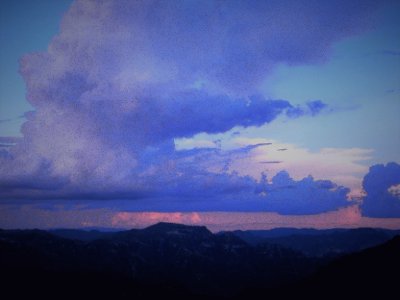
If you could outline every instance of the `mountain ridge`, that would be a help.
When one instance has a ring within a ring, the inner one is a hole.
[[[56,292],[63,290],[70,299],[78,294],[87,297],[115,297],[123,299],[132,297],[151,298],[168,295],[180,299],[199,297],[203,299],[212,297],[221,298],[232,298],[244,291],[249,294],[260,289],[272,294],[284,290],[288,287],[296,288],[296,283],[303,282],[302,286],[307,286],[309,277],[323,267],[336,262],[341,256],[327,258],[309,257],[296,250],[265,242],[254,245],[249,244],[232,232],[212,233],[204,226],[191,226],[169,223],[161,223],[142,229],[135,229],[107,234],[92,240],[66,238],[50,232],[39,230],[0,230],[0,276],[6,290],[20,297],[28,296],[28,291],[47,299],[53,299]],[[39,289],[45,283],[46,289]],[[365,229],[354,232],[363,233]],[[20,289],[22,283],[26,288]]]

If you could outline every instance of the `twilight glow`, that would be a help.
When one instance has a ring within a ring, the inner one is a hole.
[[[216,1],[116,1],[43,1],[34,5],[26,1],[1,3],[1,58],[0,85],[0,228],[107,227],[142,227],[160,221],[205,225],[214,230],[242,228],[305,227],[325,228],[362,226],[400,228],[400,25],[400,4],[393,1]]]

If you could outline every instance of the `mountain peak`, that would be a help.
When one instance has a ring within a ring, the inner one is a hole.
[[[199,233],[203,234],[212,235],[212,233],[204,226],[197,226],[181,224],[164,222],[159,222],[144,229],[145,231],[150,232],[165,233],[169,234],[174,233]]]

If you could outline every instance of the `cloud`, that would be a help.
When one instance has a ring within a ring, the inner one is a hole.
[[[122,210],[141,212],[151,211],[164,212],[192,212],[196,211],[207,212],[214,211],[267,212],[274,212],[284,215],[309,215],[322,213],[346,207],[355,204],[348,200],[346,196],[350,189],[337,185],[329,180],[314,180],[311,176],[298,180],[292,179],[287,172],[283,171],[276,174],[269,182],[264,174],[260,181],[248,176],[241,176],[236,173],[219,173],[197,172],[193,174],[170,170],[163,173],[147,174],[146,181],[142,182],[143,195],[137,195],[138,191],[124,191],[120,189],[108,191],[104,190],[101,194],[93,191],[87,195],[81,193],[76,195],[70,190],[54,203],[51,192],[46,194],[49,200],[43,200],[43,193],[36,201],[40,208],[49,210],[60,209],[56,204],[70,203],[74,205],[81,203],[78,197],[86,203],[84,209],[111,208],[117,207]],[[17,204],[32,203],[23,199],[12,201]],[[60,195],[60,190],[54,195]],[[31,199],[36,196],[31,193]]]
[[[140,213],[124,212],[119,212],[113,215],[111,223],[113,227],[143,227],[151,225],[160,222],[181,223],[193,225],[200,224],[201,220],[200,214],[195,212],[189,213],[185,213],[179,212],[171,213],[149,212]]]
[[[279,164],[283,162],[281,161],[261,161],[258,163],[265,164]]]
[[[399,184],[390,186],[387,191],[393,196],[398,197],[396,198],[400,198],[400,182]]]
[[[5,229],[24,228],[72,228],[83,227],[124,228],[128,229],[146,227],[158,222],[174,222],[197,225],[203,225],[214,232],[225,230],[250,230],[269,229],[278,227],[317,228],[343,228],[374,227],[396,229],[400,228],[400,219],[371,218],[361,217],[358,206],[354,205],[338,210],[316,215],[284,215],[268,212],[184,212],[177,213],[143,212],[134,212],[108,208],[84,209],[77,207],[70,209],[43,209],[33,203],[17,207],[10,205],[0,205],[0,227]],[[129,208],[130,201],[125,205]],[[57,205],[53,200],[52,206]]]
[[[275,208],[270,210],[283,214],[301,215],[304,214],[315,214],[328,211],[335,210],[341,207],[345,207],[352,204],[346,197],[350,190],[346,188],[339,186],[328,180],[314,180],[311,175],[298,181],[293,180],[286,171],[281,171],[272,178],[271,183],[268,183],[265,174],[262,178],[258,190],[260,197],[265,197],[268,205]]]
[[[172,97],[168,99],[154,99],[139,105],[131,117],[139,118],[148,117],[140,126],[140,130],[145,130],[155,139],[159,139],[183,137],[190,137],[199,132],[211,133],[221,133],[229,130],[236,126],[241,126],[245,128],[251,126],[260,126],[273,120],[292,106],[288,101],[282,100],[268,100],[260,96],[253,96],[246,98],[233,99],[226,96],[211,96],[203,91],[192,90]],[[157,116],[151,120],[151,115]]]
[[[257,179],[225,169],[214,172],[208,167],[268,146],[247,144],[238,149],[225,152],[219,149],[217,142],[207,150],[179,151],[175,146],[175,139],[191,137],[199,133],[223,133],[235,127],[262,126],[283,114],[291,117],[314,116],[327,106],[320,100],[309,102],[301,106],[294,106],[287,100],[266,98],[259,94],[259,84],[280,64],[298,64],[321,63],[329,57],[329,50],[334,42],[369,28],[373,22],[377,1],[332,1],[323,5],[316,2],[234,1],[79,1],[74,2],[63,18],[59,34],[52,39],[47,51],[29,54],[20,59],[20,72],[26,83],[28,100],[36,111],[25,114],[26,121],[22,128],[23,139],[7,150],[0,152],[1,198],[56,199],[130,199],[146,208],[175,210],[193,208],[226,210],[267,209],[284,213],[297,213],[292,207],[311,205],[297,211],[314,213],[348,205],[343,200],[344,188],[323,189],[313,180],[308,179],[294,184],[308,198],[288,202],[276,195],[292,195],[290,191],[274,192],[265,199],[253,192],[260,188]],[[316,204],[318,197],[323,197],[324,203]],[[213,159],[206,158],[211,152]]]
[[[391,218],[396,218],[400,217],[400,201],[398,191],[398,187],[400,183],[400,165],[393,162],[385,165],[379,164],[371,167],[368,174],[364,178],[363,185],[364,189],[367,194],[364,198],[361,207],[363,216],[382,218],[386,217]]]
[[[74,97],[89,89],[99,88],[98,81],[108,77],[108,88],[114,84],[123,89],[135,89],[145,93],[144,88],[153,88],[163,92],[178,85],[193,85],[198,82],[220,88],[239,91],[252,89],[278,63],[299,64],[320,62],[326,59],[332,43],[371,27],[374,21],[374,12],[379,5],[374,1],[330,1],[322,5],[316,2],[287,0],[278,2],[274,1],[177,1],[166,3],[162,1],[135,1],[124,0],[103,2],[93,1],[75,1],[62,21],[61,32],[52,42],[48,52],[28,57],[24,61],[23,68],[26,74],[41,64],[44,68],[40,73],[43,81],[55,79],[58,85],[66,85],[61,98]],[[47,90],[55,97],[58,89]],[[33,77],[34,73],[26,75]],[[39,85],[37,91],[43,87]]]
[[[266,172],[269,176],[273,176],[282,170],[288,171],[292,177],[298,180],[306,177],[311,174],[318,179],[328,179],[340,185],[343,185],[351,188],[354,195],[360,195],[362,187],[362,178],[368,171],[368,167],[363,162],[371,158],[372,149],[352,148],[324,148],[314,151],[298,145],[283,142],[264,138],[258,138],[238,137],[225,141],[226,147],[241,148],[262,143],[270,143],[270,145],[265,147],[258,147],[249,152],[244,155],[239,155],[238,151],[232,150],[228,158],[221,159],[220,165],[214,162],[215,169],[217,167],[228,165],[227,169],[231,171],[236,171],[240,174],[258,178],[262,172]]]
[[[314,116],[321,112],[323,109],[327,108],[327,104],[324,103],[320,100],[313,100],[315,101],[310,101],[306,103],[306,109],[303,108],[299,106],[295,107],[291,107],[291,108],[287,110],[287,115],[294,118],[303,116],[308,114],[312,116]]]
[[[21,141],[21,138],[20,137],[6,136],[0,136],[0,144],[12,144],[19,143],[17,142]]]

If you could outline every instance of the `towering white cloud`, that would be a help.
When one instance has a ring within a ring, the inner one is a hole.
[[[180,152],[175,149],[174,138],[189,137],[199,132],[212,133],[225,132],[235,126],[258,126],[273,121],[279,114],[286,114],[290,117],[313,116],[326,106],[322,101],[311,102],[301,107],[293,107],[288,100],[270,100],[258,95],[258,85],[279,64],[302,64],[322,62],[327,59],[332,43],[369,27],[377,4],[372,1],[332,1],[324,3],[303,1],[171,1],[79,0],[74,2],[62,20],[60,33],[52,39],[47,51],[25,55],[22,59],[20,71],[26,83],[28,100],[36,110],[27,114],[27,120],[22,129],[23,139],[0,156],[1,196],[9,198],[148,198],[165,195],[185,198],[206,190],[216,194],[234,194],[239,189],[252,194],[257,185],[254,179],[227,172],[219,174],[205,170],[195,163],[198,156]],[[343,205],[341,188],[337,201],[313,212],[330,209]],[[230,208],[228,199],[224,207]],[[311,180],[310,186],[317,184]]]

